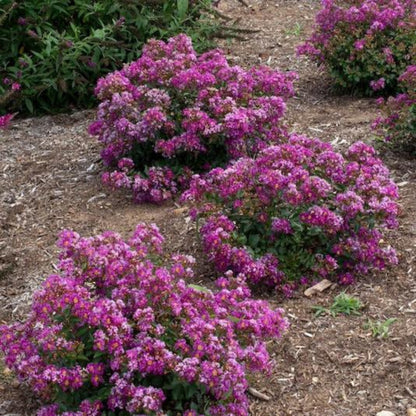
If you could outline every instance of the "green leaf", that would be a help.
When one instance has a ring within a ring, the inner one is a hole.
[[[24,100],[26,107],[31,114],[33,114],[34,110],[33,104],[31,100],[29,98],[25,98]]]
[[[189,1],[187,0],[177,0],[178,15],[181,20],[183,20],[186,16],[188,9],[189,5]]]
[[[198,390],[198,388],[196,384],[189,384],[184,388],[185,392],[185,398],[189,400]]]
[[[237,323],[240,322],[241,319],[233,316],[229,316],[228,319],[233,322]]]
[[[256,234],[253,234],[249,236],[249,244],[254,250],[257,247],[260,240],[260,235]]]
[[[188,286],[193,289],[200,292],[207,293],[211,293],[211,291],[207,288],[199,285],[193,284],[189,284]]]
[[[328,313],[328,309],[321,306],[312,306],[312,310],[316,311],[315,312],[315,317],[318,317],[324,314]]]

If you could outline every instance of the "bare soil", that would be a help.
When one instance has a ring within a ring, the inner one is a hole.
[[[416,283],[415,279],[416,237],[416,171],[412,160],[382,149],[381,155],[400,187],[402,208],[399,229],[389,234],[388,239],[398,252],[400,261],[396,267],[364,277],[356,285],[346,289],[348,293],[359,298],[365,306],[360,316],[314,316],[312,305],[329,306],[342,288],[335,287],[314,298],[307,298],[300,293],[291,299],[278,299],[268,296],[270,302],[283,307],[291,321],[291,329],[280,341],[269,345],[276,364],[271,376],[253,377],[251,386],[271,397],[270,402],[253,398],[250,407],[252,415],[271,416],[296,415],[315,416],[371,416],[382,410],[390,410],[397,416],[406,414],[406,408],[416,407]],[[197,280],[207,283],[216,275],[202,254],[194,226],[173,202],[162,206],[134,205],[127,194],[110,192],[101,186],[100,177],[102,166],[99,160],[100,146],[85,132],[95,113],[86,111],[59,116],[16,120],[11,128],[0,133],[0,323],[8,323],[24,317],[31,302],[33,292],[44,278],[54,270],[57,257],[56,236],[64,228],[73,229],[83,235],[92,235],[108,229],[116,230],[127,237],[138,222],[155,222],[166,236],[168,250],[192,254],[198,258]],[[243,26],[259,32],[242,35],[247,38],[221,42],[231,61],[242,66],[265,64],[284,70],[298,71],[297,96],[288,102],[288,121],[292,130],[330,141],[341,150],[354,141],[363,140],[374,144],[370,123],[378,115],[374,100],[335,94],[326,75],[306,60],[297,58],[294,50],[310,33],[314,16],[320,5],[317,0],[283,0],[269,1],[253,0],[248,7],[237,1],[222,0],[220,10]],[[32,415],[40,405],[25,386],[14,379],[9,370],[0,364],[0,415],[11,414]],[[379,340],[363,327],[369,319],[382,321],[388,318],[396,318],[388,338]]]

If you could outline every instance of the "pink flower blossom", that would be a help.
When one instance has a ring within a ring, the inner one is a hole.
[[[5,114],[7,115],[0,116],[0,129],[5,129],[9,127],[10,123],[14,116],[14,114]]]

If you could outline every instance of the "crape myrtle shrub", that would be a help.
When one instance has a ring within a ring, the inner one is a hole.
[[[172,38],[167,42],[152,40],[147,43],[140,58],[134,62],[98,81],[96,92],[100,102],[97,119],[90,127],[90,133],[97,136],[103,145],[101,155],[104,162],[112,170],[104,174],[103,181],[114,188],[130,188],[137,202],[149,201],[158,202],[168,199],[180,189],[186,187],[193,172],[200,172],[224,164],[228,161],[246,155],[254,155],[271,141],[275,141],[285,134],[281,120],[285,111],[285,99],[294,95],[293,82],[296,76],[293,72],[281,73],[266,67],[254,67],[246,71],[238,66],[230,66],[221,50],[212,50],[198,56],[194,50],[190,38],[182,34]]]
[[[317,13],[314,32],[304,45],[299,47],[298,52],[307,55],[313,60],[327,69],[338,87],[345,89],[352,89],[370,95],[377,91],[382,90],[383,94],[398,92],[398,78],[407,66],[411,64],[416,64],[416,4],[414,0],[322,0],[322,9]]]
[[[143,42],[152,37],[165,38],[183,32],[189,33],[194,39],[198,47],[206,48],[209,44],[207,38],[215,29],[215,24],[200,18],[206,9],[211,7],[211,0],[151,0],[141,1],[119,0],[101,0],[97,1],[79,0],[33,0],[29,1],[17,0],[1,0],[0,5],[0,114],[7,109],[33,113],[54,112],[73,106],[90,106],[96,103],[93,94],[94,85],[99,77],[120,67],[123,63],[138,58]],[[20,83],[21,91],[12,91],[10,87],[14,83]]]
[[[156,226],[139,224],[132,237],[126,242],[117,233],[107,232],[92,238],[81,238],[76,232],[65,230],[60,236],[60,275],[50,275],[35,295],[31,313],[25,322],[1,327],[0,347],[5,354],[5,362],[22,380],[27,380],[34,391],[50,404],[39,411],[38,415],[47,416],[62,414],[66,416],[121,415],[183,415],[187,416],[210,415],[248,415],[247,383],[246,376],[249,371],[269,371],[271,364],[265,342],[271,337],[279,337],[288,325],[281,309],[272,310],[265,301],[253,300],[242,276],[233,277],[231,272],[217,281],[217,293],[185,282],[192,274],[193,257],[177,255],[163,261],[162,238]]]
[[[408,67],[404,73],[399,77],[402,93],[394,97],[390,97],[387,99],[379,99],[379,103],[384,114],[376,119],[372,127],[378,132],[379,136],[383,138],[394,146],[398,146],[403,149],[406,149],[416,155],[416,64]]]
[[[287,143],[269,147],[263,150],[257,158],[242,158],[226,169],[216,168],[205,177],[194,176],[189,189],[183,194],[182,201],[195,204],[190,213],[195,217],[205,218],[200,230],[204,247],[209,257],[221,271],[230,269],[237,273],[244,273],[251,283],[264,283],[290,296],[299,284],[311,284],[315,279],[330,278],[336,279],[342,284],[352,283],[356,275],[366,273],[372,269],[382,269],[388,263],[397,263],[395,251],[383,242],[382,228],[396,228],[398,207],[396,200],[398,196],[396,185],[390,180],[388,170],[374,154],[374,149],[360,142],[352,145],[344,156],[334,151],[331,145],[319,140],[293,134]]]

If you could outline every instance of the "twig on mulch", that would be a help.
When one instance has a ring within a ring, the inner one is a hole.
[[[262,393],[255,389],[251,387],[249,387],[248,390],[249,393],[253,396],[259,399],[266,401],[270,401],[271,399],[270,397],[263,393]]]
[[[237,0],[237,1],[246,7],[250,7],[250,5],[246,2],[243,0]]]
[[[408,394],[413,398],[415,398],[416,396],[414,392],[408,387],[406,385],[405,389]]]
[[[259,29],[252,29],[235,27],[227,26],[219,26],[219,29],[226,30],[228,30],[232,32],[245,33],[251,34],[254,33],[258,33],[262,31]]]

